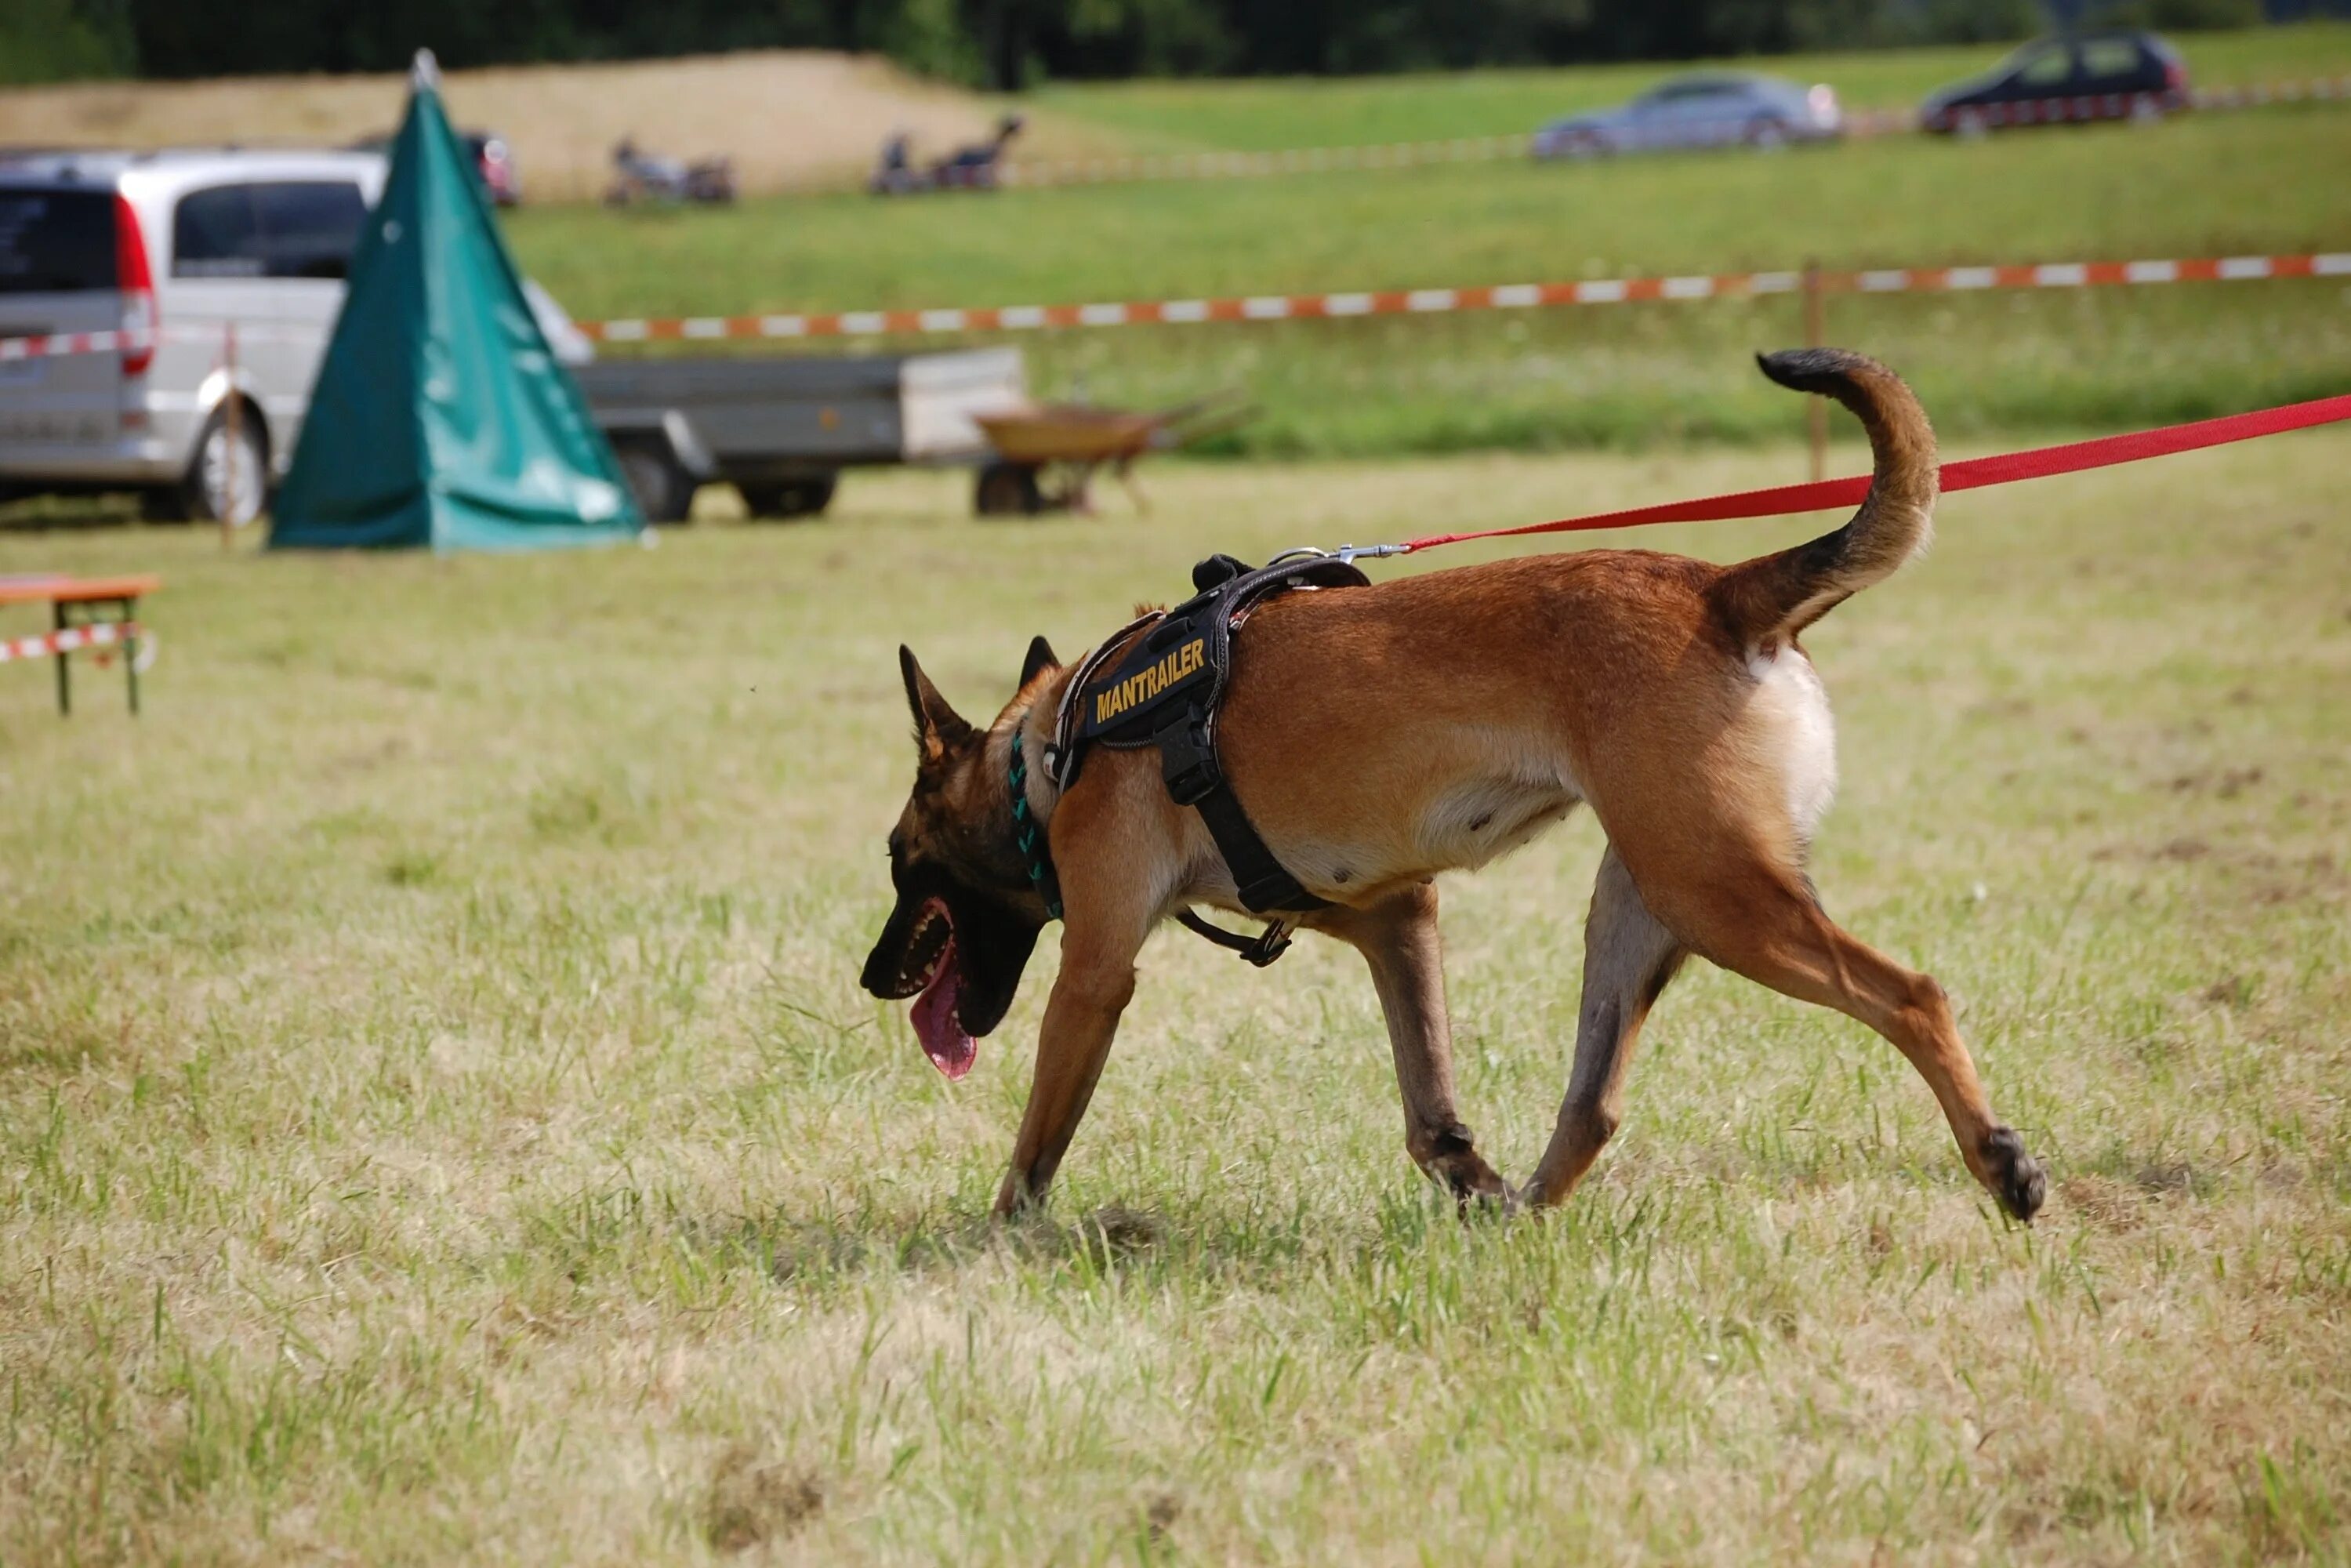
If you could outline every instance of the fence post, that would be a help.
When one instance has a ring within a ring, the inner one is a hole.
[[[1802,275],[1803,321],[1806,347],[1817,349],[1824,346],[1824,307],[1820,270],[1815,260],[1807,259]],[[1824,401],[1818,397],[1806,398],[1812,480],[1818,482],[1826,477],[1827,413]]]
[[[235,515],[239,492],[237,465],[241,445],[241,400],[236,382],[236,326],[233,320],[225,324],[223,354],[227,386],[225,407],[224,444],[224,494],[220,519],[220,538],[223,550],[230,549],[238,520]]]

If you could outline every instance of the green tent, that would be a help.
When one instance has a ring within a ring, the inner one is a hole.
[[[436,549],[524,549],[632,538],[645,526],[574,382],[552,355],[500,238],[476,172],[443,111],[432,56],[419,53],[407,114],[395,140],[386,189],[364,226],[350,265],[349,290],[319,372],[292,465],[274,507],[271,548],[431,547]]]

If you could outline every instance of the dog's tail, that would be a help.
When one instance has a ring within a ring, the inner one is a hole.
[[[1799,547],[1729,567],[1715,585],[1718,606],[1742,645],[1752,648],[1792,637],[1851,595],[1888,577],[1928,543],[1938,484],[1937,444],[1930,424],[1916,397],[1894,372],[1867,356],[1843,350],[1808,348],[1757,356],[1763,374],[1782,385],[1834,398],[1857,415],[1868,433],[1874,458],[1874,479],[1858,510],[1844,527]]]

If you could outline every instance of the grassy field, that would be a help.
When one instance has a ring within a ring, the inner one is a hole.
[[[2321,433],[1949,501],[1937,552],[1809,635],[1843,718],[1844,788],[1815,869],[1841,919],[1949,984],[1998,1103],[2052,1167],[2051,1207],[2031,1232],[2002,1225],[1962,1171],[1924,1086],[1859,1028],[1694,965],[1651,1024],[1619,1141],[1573,1205],[1544,1221],[1459,1225],[1411,1172],[1370,985],[1350,958],[1313,943],[1262,975],[1174,932],[1147,951],[1140,995],[1048,1218],[1001,1230],[983,1218],[1019,1112],[1051,943],[971,1080],[950,1087],[854,976],[887,902],[881,844],[911,768],[892,649],[908,637],[956,702],[992,711],[1033,631],[1074,649],[1205,553],[1499,522],[1790,476],[1795,450],[1164,469],[1154,517],[976,526],[951,475],[859,479],[826,524],[674,533],[657,549],[522,559],[250,559],[197,534],[137,528],[0,538],[0,570],[162,568],[163,655],[135,725],[95,672],[61,723],[38,665],[0,679],[0,1562],[2343,1562],[2351,1499],[2351,547],[2341,525],[2351,438]],[[1595,831],[1585,819],[1445,896],[1466,1111],[1508,1175],[1524,1176],[1562,1093]],[[1802,535],[1787,522],[1644,538],[1723,559]]]
[[[1056,85],[1035,96],[1040,107],[1116,131],[1143,152],[1249,151],[1525,133],[1558,115],[1621,101],[1687,66],[1651,64],[1323,79],[1292,78]],[[1934,89],[1987,69],[2011,49],[2011,45],[1771,57],[1719,63],[1834,87],[1848,108],[1896,109],[1912,107]],[[2323,22],[2237,33],[2181,34],[2175,37],[2196,85],[2210,88],[2294,80],[2351,72],[2351,27]]]
[[[1243,292],[1400,287],[1796,267],[1811,256],[1832,267],[2351,249],[2351,109],[2324,105],[1953,142],[1906,137],[1782,156],[1688,155],[1567,168],[1510,163],[1293,178],[1010,192],[986,199],[879,203],[855,195],[750,204],[733,213],[611,214],[586,208],[523,212],[509,229],[522,263],[581,317],[1155,298]],[[1761,303],[1614,307],[1475,316],[1018,335],[1042,391],[1141,404],[1173,402],[1222,386],[1248,387],[1265,412],[1227,448],[1263,455],[1374,455],[1483,447],[1537,448],[1780,436],[1793,428],[1787,402],[1735,368],[1748,350],[1797,340],[1800,307],[1786,297]],[[2351,298],[2339,280],[2023,295],[1841,298],[1831,305],[1832,337],[1867,345],[1913,374],[1952,432],[1999,433],[2179,419],[2342,390],[2351,353]],[[1471,92],[1454,78],[1328,89],[1387,102],[1450,102]],[[2351,58],[2351,26],[2294,32],[2315,69]],[[1179,89],[1145,87],[1093,94],[1104,105]]]

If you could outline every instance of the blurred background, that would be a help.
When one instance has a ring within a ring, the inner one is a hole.
[[[432,0],[354,9],[253,0],[227,29],[190,7],[136,0],[7,0],[0,35],[0,182],[37,204],[70,185],[131,191],[166,330],[194,336],[139,378],[57,362],[0,378],[0,495],[130,497],[149,516],[258,513],[269,496],[206,496],[223,328],[283,344],[233,433],[272,486],[289,463],[360,213],[375,196],[413,48],[438,51],[448,104],[554,344],[581,370],[603,423],[650,513],[818,512],[845,468],[908,459],[970,465],[1000,509],[1087,498],[970,423],[1029,402],[1163,415],[1221,399],[1217,417],[1118,439],[1220,456],[1329,457],[1763,441],[1794,434],[1797,415],[1737,365],[1747,349],[1817,333],[1864,343],[1914,374],[1946,434],[1969,438],[2185,419],[2336,391],[2351,337],[2335,254],[2351,185],[2351,32],[2341,0],[2149,0],[2043,7],[2025,0],[1546,0],[1270,6],[1226,0],[789,0],[765,6],[552,0],[487,8]],[[1234,319],[1022,331],[947,312],[1102,302],[1438,290],[1753,272],[1783,281],[1703,300],[1503,310],[1227,311]],[[806,370],[616,389],[585,362],[808,359],[888,360],[895,420],[946,423],[948,436],[827,442],[842,415]],[[33,219],[0,231],[0,339],[141,319],[100,244],[61,292]],[[1884,270],[2248,256],[2302,257],[2257,278],[2160,287],[1928,289],[1861,284]],[[197,189],[334,183],[294,250],[179,256],[179,204]],[[938,373],[987,384],[918,410],[898,384],[906,360],[977,349],[1014,355]],[[1831,274],[1810,315],[1784,277],[1812,265]],[[648,398],[694,425],[686,445],[649,430]],[[349,155],[349,163],[285,165],[289,154]],[[149,427],[110,423],[143,397]]]

